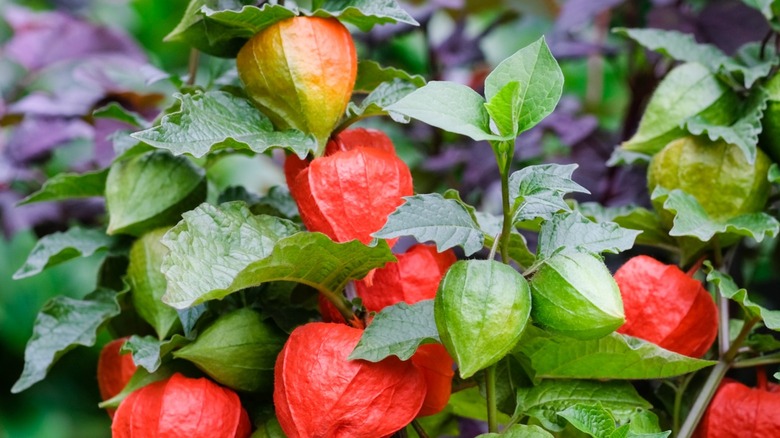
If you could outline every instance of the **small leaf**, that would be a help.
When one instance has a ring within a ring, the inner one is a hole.
[[[569,407],[558,414],[564,418],[577,429],[595,438],[610,438],[616,429],[615,418],[598,403],[594,405],[588,404],[577,404]]]
[[[766,237],[775,237],[780,229],[780,224],[774,217],[762,212],[745,214],[723,220],[715,219],[708,215],[696,198],[678,189],[670,191],[658,185],[650,197],[663,201],[663,208],[675,214],[673,227],[668,234],[672,236],[692,236],[703,242],[707,242],[717,234],[732,234],[740,236],[748,236],[760,242]]]
[[[640,410],[631,416],[629,424],[629,432],[627,437],[632,438],[667,438],[671,433],[671,431],[663,432],[660,426],[658,417],[651,410]]]
[[[145,368],[149,373],[153,373],[158,370],[162,363],[163,358],[173,350],[189,343],[189,340],[179,335],[174,335],[171,339],[162,341],[151,336],[144,336],[132,335],[121,348],[122,352],[132,353],[133,361],[137,366]]]
[[[753,164],[756,160],[758,137],[762,130],[761,122],[769,96],[763,88],[756,88],[751,94],[745,103],[741,111],[741,116],[729,125],[712,124],[698,116],[693,117],[684,122],[684,126],[692,135],[706,135],[712,142],[722,138],[725,142],[738,146],[745,156],[749,164]]]
[[[520,114],[516,132],[521,133],[531,128],[537,124],[554,110],[561,96],[564,81],[563,74],[557,62],[551,53],[543,36],[542,37],[533,43],[521,49],[511,56],[500,63],[488,76],[485,81],[485,97],[489,103],[508,83],[515,81],[519,83],[520,89],[519,101],[515,110]]]
[[[424,194],[404,198],[404,203],[391,214],[383,228],[371,235],[376,238],[387,239],[403,236],[413,236],[420,242],[433,241],[436,245],[439,252],[457,246],[462,246],[467,257],[483,248],[484,235],[468,211],[457,200],[447,199],[438,194]]]
[[[624,228],[641,231],[634,242],[638,245],[650,245],[675,250],[676,246],[675,240],[669,236],[658,215],[653,211],[632,204],[618,207],[605,207],[595,202],[580,203],[577,208],[583,215],[596,222],[613,222]]]
[[[433,314],[433,300],[424,300],[411,305],[402,302],[385,308],[375,316],[371,323],[365,330],[359,342],[348,358],[350,360],[362,359],[374,362],[380,361],[391,355],[395,355],[402,360],[408,360],[416,351],[421,344],[440,341]]]
[[[768,179],[771,183],[780,184],[780,167],[777,163],[773,163],[770,167],[768,173]]]
[[[627,141],[621,145],[621,149],[651,155],[659,151],[671,141],[684,136],[685,132],[681,127],[685,121],[695,116],[714,125],[730,124],[736,117],[732,114],[734,108],[739,108],[740,104],[738,97],[732,89],[723,83],[705,67],[696,63],[686,63],[671,70],[655,90],[642,116],[637,132]]]
[[[388,114],[387,108],[418,88],[414,84],[400,79],[394,79],[390,81],[382,83],[367,96],[363,100],[360,105],[350,104],[347,109],[347,116],[356,119]],[[402,118],[398,121],[406,123],[408,120],[405,116],[395,113],[389,112],[390,116],[395,119]]]
[[[499,433],[488,433],[479,435],[475,438],[555,438],[552,434],[538,426],[534,425],[515,424]]]
[[[778,372],[773,375],[773,376],[776,380],[780,380],[780,372]]]
[[[31,194],[19,202],[17,205],[22,205],[47,201],[59,201],[69,199],[104,196],[106,180],[108,173],[108,168],[82,174],[68,173],[60,173],[47,180],[39,190]]]
[[[370,60],[361,60],[358,64],[357,76],[354,88],[354,92],[370,93],[383,83],[392,81],[398,79],[412,84],[417,88],[424,86],[426,82],[422,76],[418,75],[413,75],[403,70],[392,67],[385,67],[374,61]]]
[[[715,362],[695,359],[665,350],[654,344],[635,338],[615,333],[599,339],[585,341],[547,333],[535,327],[528,327],[516,350],[521,363],[525,363],[535,379],[560,378],[589,379],[654,379],[670,377],[684,374],[714,365]]]
[[[386,109],[421,121],[432,126],[451,132],[469,137],[475,140],[503,140],[503,137],[492,134],[489,125],[489,115],[484,106],[485,101],[479,94],[467,86],[449,82],[432,81],[409,94]]]
[[[769,310],[753,302],[748,296],[747,290],[743,288],[739,289],[735,282],[730,276],[715,269],[709,261],[705,261],[707,273],[707,281],[715,286],[721,295],[726,298],[737,302],[745,312],[749,318],[760,318],[766,327],[775,331],[780,331],[780,311],[776,310]]]
[[[420,24],[400,7],[396,0],[385,0],[381,1],[371,0],[315,0],[313,4],[313,16],[326,17],[335,17],[340,20],[354,25],[364,32],[368,32],[375,24],[403,23],[416,26]]]
[[[464,390],[452,393],[448,405],[454,415],[461,417],[469,418],[481,421],[487,421],[486,399],[480,393],[479,388],[473,387]],[[510,416],[498,411],[496,420],[500,423],[505,424],[510,421]]]
[[[149,126],[149,122],[136,112],[126,109],[116,102],[110,102],[110,103],[93,111],[92,116],[95,118],[113,119],[133,126],[137,128],[145,128]]]
[[[563,198],[569,192],[589,193],[589,191],[573,181],[570,176],[578,166],[574,164],[567,165],[549,164],[528,166],[511,174],[509,180],[509,196],[512,207],[511,213],[514,223],[539,218],[550,220],[556,212],[562,211],[570,211],[570,208]]]
[[[169,364],[166,364],[159,367],[154,373],[150,373],[143,367],[138,367],[136,371],[123,389],[115,396],[98,404],[100,408],[116,409],[123,400],[132,392],[156,381],[167,379],[175,373],[176,369]]]
[[[239,149],[248,149],[257,153],[262,153],[272,148],[283,148],[303,158],[310,152],[316,150],[317,144],[315,138],[295,130],[283,131],[275,131],[270,120],[246,100],[223,91],[197,91],[193,94],[178,94],[174,96],[180,101],[180,110],[164,115],[159,125],[146,130],[133,133],[132,137],[155,147],[171,151],[174,155],[189,154],[195,157],[201,157],[210,152],[228,148]]]
[[[540,421],[542,426],[549,430],[561,431],[566,423],[557,416],[562,412],[581,403],[599,403],[615,417],[622,422],[627,422],[637,409],[649,409],[653,406],[640,396],[631,383],[627,382],[600,382],[584,380],[544,380],[539,384],[530,388],[520,388],[517,392],[517,406],[515,415],[527,415]]]
[[[599,253],[604,252],[617,253],[631,248],[637,236],[641,231],[626,229],[613,222],[596,223],[589,220],[580,213],[576,211],[571,213],[563,213],[554,215],[551,220],[544,222],[539,235],[538,258],[543,259],[559,253],[580,252],[586,252]]]
[[[67,352],[78,345],[91,346],[95,344],[98,329],[105,323],[120,312],[115,290],[99,289],[80,300],[60,296],[53,298],[46,303],[36,317],[32,335],[25,349],[25,362],[22,374],[11,389],[11,393],[19,393],[45,378],[51,366]]]
[[[616,28],[613,32],[630,38],[646,48],[668,56],[675,60],[698,63],[708,68],[712,73],[718,73],[723,65],[729,61],[729,57],[722,51],[713,45],[697,43],[692,34],[682,33],[677,31],[656,29],[638,29]]]
[[[517,136],[518,132],[518,124],[522,105],[521,86],[516,80],[508,83],[488,102],[484,104],[489,114],[491,119],[495,124],[499,133],[505,136]]]
[[[88,257],[101,250],[107,249],[115,243],[115,239],[105,234],[102,230],[88,229],[74,227],[64,232],[58,232],[42,237],[33,248],[24,264],[14,273],[13,279],[20,279],[29,277],[37,274],[48,268],[78,257]]]

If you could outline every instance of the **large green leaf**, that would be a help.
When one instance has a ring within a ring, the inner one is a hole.
[[[357,76],[354,88],[354,92],[370,93],[383,83],[387,82],[391,82],[396,79],[411,83],[417,88],[424,86],[426,82],[422,76],[418,75],[413,75],[403,70],[392,67],[385,67],[374,61],[370,60],[361,60],[358,64]]]
[[[335,17],[340,20],[354,25],[364,32],[370,31],[375,24],[403,23],[417,26],[419,24],[405,11],[399,5],[396,0],[313,0],[313,16]]]
[[[736,118],[732,113],[739,105],[739,99],[732,89],[723,83],[705,67],[696,63],[687,63],[673,69],[664,79],[653,94],[644,112],[637,131],[630,139],[621,145],[623,149],[650,155],[657,153],[669,142],[685,135],[682,125],[688,119],[695,116],[712,124],[729,124]]]
[[[649,409],[653,406],[641,397],[629,382],[602,382],[583,380],[545,380],[532,388],[520,388],[517,392],[517,406],[515,415],[527,415],[539,420],[544,427],[550,430],[561,431],[565,425],[565,421],[557,416],[562,412],[580,403],[599,403],[621,422],[627,422],[637,409]]]
[[[663,247],[672,250],[676,250],[675,241],[668,234],[659,217],[655,212],[633,204],[617,207],[605,207],[595,202],[577,204],[577,210],[590,219],[596,222],[613,222],[624,228],[641,231],[634,242],[639,245],[650,245]]]
[[[573,405],[559,413],[560,416],[571,424],[577,429],[595,438],[611,438],[617,429],[615,419],[610,412],[599,404],[582,403]]]
[[[179,325],[179,315],[175,309],[165,304],[161,300],[166,290],[166,279],[160,271],[164,255],[169,251],[159,242],[168,229],[161,228],[145,234],[134,242],[130,251],[127,272],[127,283],[131,290],[131,297],[133,305],[139,316],[152,326],[160,339],[166,339]]]
[[[709,283],[714,284],[722,296],[738,303],[745,312],[748,318],[759,318],[763,321],[765,326],[771,330],[780,331],[780,310],[769,310],[755,303],[749,298],[747,290],[743,288],[739,288],[734,281],[729,275],[714,269],[710,262],[706,260],[705,265],[708,272],[706,278]]]
[[[617,253],[631,248],[637,236],[641,231],[626,229],[613,222],[592,222],[577,211],[569,213],[562,213],[554,215],[550,220],[544,222],[540,232],[537,252],[539,259],[548,258],[558,253],[583,252],[601,253],[602,252]]]
[[[713,365],[715,362],[696,359],[668,351],[654,344],[635,338],[615,333],[599,339],[585,341],[545,332],[530,326],[517,346],[518,357],[536,379],[555,378],[594,379],[656,379],[681,375]]]
[[[58,201],[68,199],[103,196],[105,189],[106,180],[108,173],[108,169],[94,171],[81,174],[65,173],[58,174],[46,181],[42,187],[19,202],[18,205],[31,204],[31,203],[49,201]]]
[[[434,316],[441,340],[456,363],[461,377],[466,378],[502,359],[514,346],[520,338],[526,326],[531,310],[531,300],[530,289],[526,280],[510,266],[493,260],[468,260],[459,261],[452,265],[441,281],[434,302]]]
[[[693,196],[678,189],[670,191],[658,185],[651,195],[652,200],[662,200],[663,208],[675,214],[672,228],[668,234],[672,236],[691,236],[703,242],[707,242],[717,234],[729,234],[739,236],[748,236],[760,242],[766,237],[775,237],[780,229],[780,223],[773,217],[763,212],[746,214],[726,219],[716,219],[710,216]]]
[[[533,425],[515,424],[499,433],[488,433],[479,435],[475,438],[555,438],[552,434],[538,426]]]
[[[541,37],[533,43],[521,49],[511,56],[500,63],[488,76],[485,81],[485,97],[489,104],[511,82],[519,82],[518,98],[516,105],[516,110],[519,116],[514,132],[504,134],[512,137],[533,127],[553,111],[561,96],[564,79],[560,67],[550,52],[545,40]]]
[[[432,126],[451,132],[467,136],[475,140],[501,140],[505,138],[494,134],[490,130],[490,118],[488,112],[484,106],[485,100],[476,92],[467,86],[450,82],[432,81],[418,89],[386,108],[387,111],[395,112],[421,121]]]
[[[107,233],[140,235],[149,230],[162,226],[174,224],[179,220],[181,213],[193,208],[206,198],[207,184],[204,170],[185,157],[175,157],[165,151],[155,151],[113,164],[106,180],[106,206],[110,217]]]
[[[21,376],[12,387],[11,392],[19,393],[45,378],[51,366],[67,352],[78,345],[91,346],[95,344],[98,330],[103,324],[120,312],[115,290],[98,289],[81,300],[60,296],[54,298],[47,302],[36,317],[32,336],[26,345],[24,369]]]
[[[168,288],[163,300],[179,310],[212,299],[220,299],[233,292],[270,281],[287,281],[303,283],[325,292],[339,293],[350,280],[362,278],[373,269],[395,260],[384,240],[374,247],[368,247],[357,241],[337,244],[323,234],[302,232],[293,234],[297,229],[293,223],[276,217],[253,216],[244,203],[232,202],[216,207],[205,204],[184,215],[184,219],[164,237],[163,242],[170,250],[163,263],[162,271],[168,280]]]
[[[371,323],[364,332],[358,344],[348,358],[349,360],[362,359],[377,363],[392,354],[403,360],[408,360],[422,343],[439,342],[439,335],[434,319],[433,300],[424,300],[411,305],[402,302],[385,308],[375,316]]]
[[[282,148],[290,151],[303,158],[310,152],[316,150],[317,144],[315,138],[295,130],[283,131],[275,131],[272,122],[247,100],[223,91],[197,91],[193,94],[178,94],[174,96],[180,101],[180,109],[163,116],[159,125],[133,134],[133,137],[157,148],[171,151],[174,155],[189,154],[195,157],[201,157],[210,152],[228,148],[239,149],[247,149],[260,154],[271,148]]]
[[[701,135],[706,134],[709,139],[713,141],[721,139],[728,143],[737,145],[744,154],[748,162],[754,164],[757,152],[758,136],[762,129],[762,119],[769,95],[761,88],[756,88],[744,104],[739,117],[731,124],[727,125],[713,124],[698,116],[688,119],[685,123],[686,130],[695,135]]]
[[[386,224],[371,236],[383,239],[388,239],[403,236],[413,236],[420,242],[433,241],[440,252],[455,246],[462,246],[467,256],[483,248],[484,237],[482,232],[467,209],[457,200],[445,198],[438,194],[424,194],[404,198],[404,203],[400,206],[389,216]]]
[[[42,237],[33,248],[24,264],[13,274],[13,279],[21,279],[35,275],[48,268],[78,257],[86,257],[90,256],[98,251],[107,249],[115,243],[116,239],[108,236],[101,230],[74,227],[64,232],[58,232]]]
[[[550,164],[528,166],[511,174],[509,178],[509,193],[512,221],[517,222],[540,218],[546,220],[550,220],[557,211],[570,211],[570,206],[562,199],[566,194],[571,192],[590,193],[586,189],[574,182],[571,178],[573,172],[578,166],[574,164],[566,165]]]

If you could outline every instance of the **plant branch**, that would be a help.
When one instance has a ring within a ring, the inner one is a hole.
[[[195,84],[199,62],[200,56],[199,50],[193,48],[190,52],[188,67],[188,77],[185,85],[191,86]]]
[[[417,419],[413,420],[411,424],[417,434],[418,434],[419,438],[429,438],[427,434],[422,426]]]
[[[321,289],[319,292],[323,294],[328,301],[335,306],[344,319],[353,327],[363,329],[365,326],[362,321],[347,304],[343,297],[338,294],[331,291]]]
[[[732,368],[736,369],[772,365],[780,363],[780,353],[774,353],[774,354],[757,357],[738,361],[736,361],[732,364]]]
[[[487,405],[488,423],[488,428],[489,432],[496,433],[498,432],[497,412],[496,392],[496,364],[490,366],[485,370],[486,392]]]

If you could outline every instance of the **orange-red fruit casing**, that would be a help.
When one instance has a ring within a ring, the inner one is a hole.
[[[120,338],[112,341],[106,344],[101,351],[98,361],[97,368],[97,375],[99,391],[103,401],[107,400],[117,395],[126,385],[136,370],[136,366],[132,358],[131,354],[120,354],[120,349],[128,338]],[[107,409],[109,416],[114,417],[115,409]]]
[[[205,378],[188,378],[176,372],[171,378],[152,383],[133,392],[120,404],[112,423],[112,438],[154,437],[159,438],[246,438],[252,433],[249,418],[236,393]]]
[[[614,275],[623,299],[626,322],[616,331],[652,342],[668,350],[692,357],[701,358],[708,350],[717,336],[718,324],[718,313],[714,301],[701,283],[682,272],[677,266],[665,264],[648,256],[636,256],[625,263]]]
[[[390,435],[408,425],[420,411],[426,392],[423,375],[411,361],[403,362],[393,356],[376,363],[360,360],[347,360],[362,335],[362,330],[340,324],[310,323],[294,329],[277,360],[275,368],[274,401],[277,419],[288,438],[330,437],[351,438],[376,438]]]
[[[339,151],[330,156],[314,159],[309,166],[299,172],[290,188],[291,194],[297,203],[302,220],[309,231],[324,233],[336,242],[345,242],[356,239],[367,245],[372,239],[371,234],[377,231],[385,224],[390,213],[403,203],[402,197],[413,195],[412,178],[408,166],[394,154],[377,148],[360,147],[347,151]],[[391,239],[387,242],[392,246],[397,239]]]
[[[451,393],[452,380],[454,375],[453,366],[454,362],[443,345],[439,344],[426,344],[420,346],[417,351],[410,359],[418,368],[422,372],[425,379],[427,391],[425,399],[421,408],[417,416],[420,417],[431,415],[438,413],[445,408],[448,403]]]
[[[247,93],[276,126],[283,129],[292,128],[314,135],[323,146],[342,116],[351,97],[357,73],[357,59],[355,46],[348,29],[334,18],[298,16],[280,21],[255,34],[240,50],[236,59],[238,73]]]
[[[748,387],[741,383],[730,379],[724,379],[710,403],[694,436],[698,438],[769,438],[780,437],[780,385],[768,384],[766,389]]]

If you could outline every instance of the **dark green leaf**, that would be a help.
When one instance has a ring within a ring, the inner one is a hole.
[[[113,164],[109,172],[106,183],[106,206],[110,217],[107,233],[139,235],[154,228],[172,224],[179,220],[181,213],[192,208],[205,199],[207,187],[204,169],[196,166],[186,157],[175,157],[164,151],[155,151]]]
[[[341,21],[356,25],[361,31],[368,32],[375,24],[404,23],[416,26],[420,24],[403,10],[395,0],[314,0],[312,16],[329,17],[336,17]]]
[[[624,149],[649,155],[655,154],[671,141],[684,136],[683,122],[697,115],[703,120],[715,125],[730,124],[736,117],[732,114],[735,108],[739,108],[740,104],[738,97],[732,89],[720,81],[705,67],[697,63],[688,63],[677,67],[669,72],[653,94],[644,112],[636,134],[620,146]]]
[[[572,172],[579,166],[575,164],[566,165],[550,164],[528,166],[511,174],[509,178],[509,194],[511,209],[512,222],[518,222],[541,218],[545,220],[551,220],[554,214],[560,211],[570,211],[570,206],[562,199],[566,194],[571,192],[590,193],[571,179]]]
[[[490,103],[508,83],[515,81],[519,83],[519,101],[513,111],[519,112],[519,121],[516,128],[516,133],[521,133],[533,127],[553,111],[561,96],[564,79],[562,72],[557,62],[550,52],[543,36],[500,63],[488,76],[485,81],[485,98]]]
[[[557,253],[582,252],[600,253],[602,252],[617,253],[631,248],[637,236],[641,231],[626,229],[613,222],[606,222],[596,223],[589,220],[579,212],[575,211],[570,213],[555,214],[552,219],[543,223],[540,233],[537,253],[540,259],[548,258]]]
[[[705,262],[707,272],[707,281],[715,286],[723,297],[727,298],[736,302],[741,306],[749,318],[761,318],[765,326],[771,330],[780,331],[780,311],[776,310],[769,310],[753,302],[749,297],[747,291],[743,288],[739,288],[734,281],[729,275],[714,269],[710,262]]]
[[[780,167],[777,163],[773,163],[770,167],[769,171],[768,172],[768,180],[773,183],[778,184],[780,184]]]
[[[290,193],[289,188],[285,185],[278,186],[274,186],[269,189],[266,195],[262,197],[258,200],[257,204],[252,207],[253,211],[258,208],[267,207],[274,209],[287,218],[292,219],[299,217],[299,213],[297,205]]]
[[[48,268],[78,257],[88,257],[98,251],[106,249],[114,244],[115,239],[105,234],[102,230],[88,229],[74,227],[64,232],[58,232],[42,237],[33,248],[24,264],[14,273],[13,279],[21,279],[35,275]]]
[[[501,140],[505,138],[492,134],[489,125],[490,117],[484,106],[485,100],[472,89],[464,85],[448,82],[432,81],[424,86],[412,92],[386,109],[421,121],[432,126],[451,132],[467,136],[475,140]]]
[[[169,364],[159,366],[155,372],[151,373],[143,367],[138,367],[126,386],[115,396],[97,405],[102,408],[116,409],[123,400],[132,392],[154,382],[166,379],[173,375],[177,371]]]
[[[538,426],[533,425],[515,424],[499,433],[490,433],[478,435],[476,438],[555,438],[552,434]]]
[[[419,75],[413,75],[403,70],[392,67],[385,67],[374,61],[370,60],[361,60],[358,64],[357,76],[354,88],[354,92],[370,93],[383,83],[392,81],[396,79],[411,83],[417,88],[424,86],[426,82],[424,78]]]
[[[483,421],[487,420],[486,400],[480,393],[479,388],[473,387],[468,389],[456,392],[452,394],[449,401],[448,408],[452,408],[452,413],[458,416]],[[497,420],[500,423],[505,424],[510,420],[510,416],[498,411]]]
[[[161,366],[163,358],[174,349],[186,344],[190,341],[180,335],[175,335],[169,340],[162,341],[151,336],[143,336],[133,335],[125,342],[120,351],[131,353],[135,364],[139,367],[143,367],[150,373],[154,373]]]
[[[761,121],[767,105],[768,95],[762,88],[756,88],[745,103],[741,111],[741,116],[729,125],[712,124],[698,116],[694,116],[685,122],[685,127],[692,135],[706,135],[712,142],[722,138],[725,142],[738,146],[745,155],[747,161],[751,164],[755,162],[757,152],[758,136],[762,129]]]
[[[599,404],[575,404],[560,412],[559,415],[565,419],[577,429],[595,438],[610,438],[616,430],[615,420],[611,414]]]
[[[707,242],[717,234],[731,234],[741,236],[748,236],[760,242],[766,237],[773,237],[777,235],[780,228],[780,223],[773,217],[763,212],[746,214],[723,220],[715,219],[708,215],[696,198],[678,189],[670,191],[658,185],[651,195],[652,200],[660,199],[663,203],[663,208],[675,214],[673,227],[668,234],[672,236],[692,236],[703,242]]]
[[[131,111],[123,107],[118,102],[112,102],[102,107],[94,110],[92,114],[94,118],[103,118],[117,120],[131,125],[137,128],[145,128],[149,126],[149,122],[139,114],[133,111]]]
[[[535,379],[556,378],[599,379],[655,379],[681,375],[713,365],[712,361],[699,360],[665,350],[654,344],[635,338],[615,333],[599,339],[585,341],[547,333],[534,327],[528,327],[516,350],[520,355],[521,364],[525,359],[528,371],[533,373]]]
[[[30,204],[35,202],[56,201],[78,198],[104,196],[106,180],[108,173],[108,169],[102,169],[97,171],[87,172],[82,174],[68,173],[60,173],[47,180],[40,189],[20,201],[18,205]]]
[[[583,215],[596,222],[613,222],[624,228],[641,231],[634,242],[639,245],[649,245],[662,247],[674,250],[676,245],[674,239],[669,236],[658,215],[653,211],[634,205],[628,205],[617,207],[604,207],[594,202],[578,204],[577,208]]]
[[[228,148],[239,149],[248,149],[260,154],[271,148],[283,148],[303,158],[310,152],[315,150],[317,145],[315,138],[295,130],[283,131],[275,131],[271,121],[247,100],[223,91],[197,91],[193,94],[178,94],[174,96],[180,100],[180,109],[163,116],[160,125],[132,134],[133,137],[157,148],[169,150],[175,155],[190,154],[199,158],[210,152]]]
[[[439,342],[439,336],[434,319],[433,308],[433,300],[423,300],[413,305],[409,305],[403,302],[385,308],[375,316],[371,323],[366,329],[359,342],[348,358],[349,360],[362,359],[377,363],[392,354],[403,360],[408,360],[422,343]]]
[[[80,300],[59,296],[48,301],[37,315],[32,335],[25,349],[25,362],[22,374],[11,389],[11,393],[19,393],[45,378],[52,365],[67,352],[78,345],[91,346],[95,344],[98,329],[108,320],[119,314],[120,310],[116,298],[116,292],[111,290],[99,289]]]
[[[523,268],[527,268],[533,265],[537,261],[536,257],[528,248],[525,237],[518,233],[513,231],[510,235],[508,250],[509,257]],[[495,235],[490,235],[486,233],[484,236],[485,247],[493,248]]]
[[[177,313],[182,326],[183,332],[185,337],[190,338],[198,322],[203,314],[208,310],[205,304],[177,310]]]
[[[399,79],[393,79],[389,81],[382,83],[367,96],[363,100],[359,105],[352,103],[349,104],[347,110],[347,116],[354,119],[359,119],[368,117],[388,114],[387,108],[415,90],[417,86],[409,82]],[[404,123],[408,123],[408,118],[398,113],[390,112],[389,114],[394,120]]]
[[[463,247],[466,255],[470,255],[483,248],[484,237],[482,232],[467,209],[458,201],[451,199],[447,199],[438,194],[424,194],[404,198],[404,203],[391,214],[383,228],[371,235],[376,238],[387,239],[403,236],[413,236],[420,242],[433,241],[436,245],[439,252],[457,246]]]

